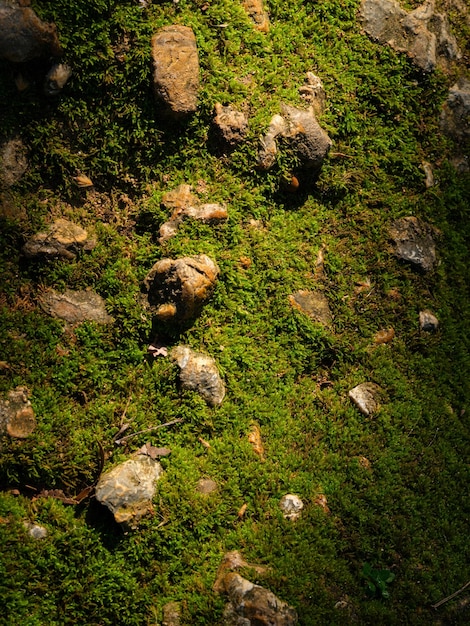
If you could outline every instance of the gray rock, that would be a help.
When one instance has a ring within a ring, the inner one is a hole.
[[[147,305],[157,318],[162,321],[183,321],[191,319],[200,313],[203,306],[212,294],[219,274],[219,269],[216,263],[206,255],[198,255],[174,260],[167,258],[158,261],[151,269],[144,281],[143,289]]]
[[[59,64],[54,64],[47,74],[45,78],[44,91],[47,96],[54,96],[61,92],[65,85],[68,81],[72,74],[72,68],[66,64],[58,63]]]
[[[8,392],[6,399],[0,399],[0,433],[6,431],[12,438],[26,438],[33,432],[36,426],[36,420],[34,412],[29,399],[30,395],[30,391],[25,387],[20,386]]]
[[[438,329],[439,322],[437,318],[430,310],[427,309],[419,312],[419,318],[420,330],[427,332],[434,332]]]
[[[224,106],[217,102],[214,107],[215,115],[213,122],[218,134],[221,138],[228,146],[233,147],[240,143],[246,138],[248,131],[248,120],[246,115],[242,112],[236,110],[230,106]]]
[[[122,524],[131,528],[135,527],[140,519],[152,509],[152,499],[155,493],[157,480],[162,476],[163,470],[159,462],[145,455],[139,455],[115,467],[101,476],[95,489],[96,499],[112,512],[117,523]]]
[[[4,142],[0,148],[0,188],[7,189],[19,181],[28,168],[27,151],[25,146],[20,138],[16,137]]]
[[[167,240],[176,235],[178,229],[183,220],[189,218],[209,224],[215,224],[223,222],[228,219],[228,213],[225,206],[217,203],[209,204],[201,204],[196,196],[191,192],[191,187],[186,184],[181,184],[175,189],[165,194],[162,199],[162,204],[173,211],[169,220],[160,226],[159,235],[159,243],[164,244]]]
[[[88,238],[88,232],[74,223],[64,219],[57,219],[45,232],[37,234],[30,238],[23,247],[23,252],[27,258],[31,258],[40,257],[48,259],[57,257],[72,260],[80,250],[91,250],[95,245],[95,241]]]
[[[26,2],[19,0],[0,0],[0,58],[17,63],[22,63],[40,57],[59,56],[61,52],[60,44],[58,39],[55,25],[43,22],[30,7],[26,6]]]
[[[104,300],[96,293],[90,290],[75,291],[71,290],[67,290],[63,293],[56,292],[55,290],[47,290],[41,295],[40,302],[41,306],[46,313],[56,318],[62,319],[71,324],[77,324],[86,321],[93,321],[100,324],[108,324],[113,321],[112,317],[107,313]]]
[[[27,530],[29,535],[34,539],[38,540],[46,538],[48,534],[48,532],[46,528],[40,525],[29,522],[24,522],[24,525]]]
[[[427,0],[413,11],[408,12],[401,8],[399,3],[395,0],[363,0],[360,11],[361,18],[366,32],[370,37],[390,46],[397,51],[407,53],[415,64],[424,71],[432,71],[437,65],[444,68],[452,61],[457,60],[461,57],[455,38],[449,33],[447,20],[445,16],[435,12],[435,0]]]
[[[174,348],[171,353],[171,359],[177,363],[180,369],[180,381],[183,388],[197,392],[210,406],[220,406],[225,396],[225,386],[218,371],[216,363],[213,358],[205,354],[191,350],[188,346],[181,345]]]
[[[280,503],[280,507],[283,512],[284,518],[294,521],[299,518],[304,507],[304,504],[300,497],[294,494],[286,494],[281,498]]]
[[[292,306],[308,316],[314,321],[328,327],[332,326],[332,316],[326,296],[321,292],[305,290],[300,290],[289,296],[289,301]]]
[[[432,226],[422,221],[415,217],[411,216],[398,219],[392,225],[390,229],[390,236],[394,243],[394,253],[397,258],[411,263],[420,269],[426,272],[430,271],[436,266],[436,249],[433,236],[438,233]]]
[[[380,406],[379,401],[382,392],[380,387],[373,383],[367,382],[358,385],[349,391],[349,396],[361,413],[367,416],[371,416],[377,412]]]
[[[470,80],[460,77],[459,81],[450,88],[448,96],[441,113],[440,124],[442,130],[450,137],[459,143],[463,143],[470,138]]]
[[[238,574],[233,572],[227,574],[224,579],[224,585],[230,601],[224,612],[224,626],[294,626],[299,621],[295,609],[291,607],[265,588],[252,583]]]
[[[200,493],[204,495],[209,495],[217,490],[217,484],[214,480],[206,478],[207,479],[200,479],[197,484],[196,490]]]
[[[299,95],[313,108],[315,115],[320,115],[324,112],[326,104],[326,93],[321,79],[312,72],[307,72],[304,85],[299,88]]]
[[[160,29],[152,38],[152,57],[154,69],[154,87],[157,100],[163,104],[164,111],[173,118],[178,119],[196,111],[199,88],[199,64],[198,53],[195,36],[191,28],[181,25],[169,25]]]
[[[290,149],[294,151],[304,168],[316,170],[320,168],[331,147],[332,142],[328,135],[320,126],[311,107],[307,110],[298,109],[287,105],[281,105],[281,115],[273,116],[266,134],[261,140],[258,155],[258,166],[264,170],[270,169],[275,162],[277,151],[276,139],[280,136],[287,140]]]

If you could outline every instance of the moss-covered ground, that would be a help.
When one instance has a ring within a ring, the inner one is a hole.
[[[225,600],[211,590],[224,552],[239,549],[248,561],[269,567],[265,575],[242,571],[296,608],[302,625],[383,624],[466,624],[465,593],[435,610],[431,606],[469,581],[468,411],[470,371],[468,266],[470,179],[449,164],[454,147],[439,131],[439,115],[449,87],[468,64],[469,28],[454,10],[449,14],[465,58],[450,74],[420,74],[406,57],[368,40],[357,19],[358,0],[269,1],[271,32],[257,33],[237,0],[181,0],[177,3],[89,0],[33,2],[42,19],[55,22],[73,75],[61,96],[46,100],[40,82],[18,93],[9,64],[0,65],[1,136],[19,133],[30,148],[30,169],[8,195],[19,217],[3,219],[0,252],[0,360],[7,363],[0,373],[0,392],[25,384],[30,390],[39,425],[27,440],[0,438],[0,623],[11,626],[138,625],[160,623],[162,606],[170,600],[181,601],[183,625],[211,625],[220,622]],[[302,185],[295,195],[283,190],[282,181],[296,163],[285,153],[269,173],[256,171],[257,141],[282,101],[303,107],[298,91],[308,70],[322,77],[328,104],[321,121],[335,143],[316,183]],[[71,498],[96,480],[103,447],[106,470],[147,442],[170,448],[151,514],[136,531],[125,534],[93,497],[74,507],[54,498],[34,498],[43,489],[60,489]],[[222,272],[214,296],[199,318],[179,333],[156,328],[138,303],[142,279],[157,259],[204,252],[217,260]],[[153,97],[149,39],[158,27],[174,22],[194,27],[202,67],[199,111],[188,121],[170,127],[162,122]],[[208,408],[198,394],[178,390],[176,367],[168,359],[147,357],[152,332],[166,332],[169,346],[183,342],[216,358],[228,392],[221,408]],[[25,239],[61,215],[96,233],[97,247],[73,261],[25,262],[20,251]],[[159,203],[163,193],[184,182],[193,185],[203,200],[228,204],[229,222],[215,227],[186,222],[164,248],[158,246],[158,228],[169,216]],[[421,217],[439,229],[439,267],[423,276],[391,255],[387,231],[393,219],[408,215]],[[41,312],[37,298],[44,288],[94,289],[105,298],[114,323],[106,328],[87,322],[71,330]],[[249,110],[250,138],[229,156],[217,152],[209,130],[216,101]],[[328,298],[335,319],[330,331],[291,308],[287,297],[297,289],[321,289]],[[377,383],[385,391],[381,409],[373,419],[362,416],[348,398],[348,390],[365,380]],[[367,596],[364,564],[396,574],[387,598]],[[128,446],[116,447],[113,437],[125,421],[132,433],[176,418],[185,421],[128,440]],[[306,505],[295,524],[283,519],[278,502],[285,493],[297,493]],[[418,312],[431,308],[441,323],[435,334],[419,332]],[[37,541],[27,536],[24,519],[46,526],[48,538]],[[199,478],[214,478],[219,489],[208,497],[195,492]],[[261,460],[247,439],[256,424],[266,452]],[[72,178],[82,172],[96,184],[93,191],[78,190]],[[434,163],[436,185],[426,190],[422,162]],[[375,332],[393,327],[396,337],[389,344],[375,345]],[[320,250],[324,256],[324,275],[314,271]],[[318,504],[325,495],[329,513]]]

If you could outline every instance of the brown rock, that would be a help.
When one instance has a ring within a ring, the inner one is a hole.
[[[218,265],[206,255],[198,255],[174,260],[167,258],[158,261],[151,269],[144,281],[143,289],[148,306],[158,319],[164,320],[173,319],[177,321],[183,321],[191,319],[199,314],[204,304],[212,295],[219,273]]]
[[[228,146],[233,147],[241,142],[246,138],[248,131],[248,120],[245,114],[236,110],[230,106],[224,106],[220,103],[216,103],[214,108],[215,112],[214,125],[217,130],[218,134]]]
[[[449,90],[448,97],[443,107],[440,122],[441,129],[450,137],[458,143],[464,143],[470,139],[470,80],[461,77]]]
[[[248,15],[254,23],[254,27],[261,32],[267,33],[270,27],[268,14],[264,8],[262,0],[243,0],[243,6]]]
[[[59,293],[53,290],[48,290],[42,294],[40,301],[42,307],[45,312],[53,317],[60,318],[71,324],[77,324],[86,321],[92,321],[102,324],[107,324],[113,321],[112,317],[107,313],[104,300],[96,293],[90,290],[77,291],[67,290],[63,293]]]
[[[58,56],[62,53],[57,34],[55,25],[44,23],[26,3],[14,0],[0,0],[0,58],[17,63],[22,63],[40,57]]]
[[[36,426],[36,421],[33,409],[29,399],[30,395],[30,391],[25,387],[20,386],[8,392],[6,399],[0,399],[0,431],[5,430],[11,437],[18,438],[26,438],[33,432]]]
[[[28,168],[28,162],[26,154],[26,148],[20,138],[16,137],[5,142],[0,148],[0,188],[7,189],[19,181]]]
[[[289,296],[289,301],[292,306],[308,316],[314,321],[322,324],[328,327],[332,325],[332,316],[327,299],[322,292],[317,292],[305,290],[300,290]]]
[[[166,112],[173,118],[180,118],[196,111],[199,87],[199,61],[195,35],[190,27],[180,25],[169,25],[160,29],[152,38],[152,57],[154,68],[154,87],[157,100],[163,104]]]
[[[225,386],[218,371],[217,366],[213,358],[208,355],[191,350],[188,346],[181,345],[174,348],[171,353],[171,357],[178,365],[180,369],[180,381],[183,388],[197,392],[211,406],[220,406],[225,395]]]
[[[180,626],[181,622],[181,608],[179,602],[169,602],[163,606],[163,613],[162,626]]]
[[[196,489],[200,494],[207,495],[212,493],[217,490],[217,484],[214,480],[210,479],[199,479]]]
[[[91,250],[95,244],[94,240],[89,240],[87,231],[74,223],[64,219],[58,219],[50,226],[46,232],[37,234],[30,238],[23,247],[23,252],[27,258],[40,257],[51,258],[60,257],[73,260],[80,249]]]

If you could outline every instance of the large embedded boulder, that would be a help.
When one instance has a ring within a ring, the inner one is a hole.
[[[42,57],[58,57],[61,53],[61,47],[59,42],[55,25],[43,22],[29,6],[29,2],[22,0],[0,0],[0,58],[17,63],[21,63]]]
[[[154,87],[157,100],[163,105],[165,113],[176,119],[183,117],[196,111],[200,83],[199,78],[199,61],[195,35],[191,28],[179,24],[166,26],[160,29],[152,38],[152,57],[154,69]]]
[[[400,4],[395,0],[363,0],[360,11],[361,18],[366,32],[369,36],[383,44],[389,45],[398,52],[405,52],[420,69],[427,72],[431,71],[437,66],[445,69],[451,61],[458,60],[461,56],[455,38],[450,34],[447,19],[443,14],[435,13],[435,0],[427,0],[414,10],[409,12],[401,8]]]
[[[46,291],[41,295],[40,302],[41,306],[45,312],[53,317],[64,320],[70,324],[77,324],[87,321],[92,321],[101,324],[108,324],[113,321],[112,317],[107,313],[105,303],[102,297],[90,289],[80,291],[66,290],[63,294],[52,289]]]
[[[95,245],[94,239],[89,239],[87,231],[78,225],[65,219],[59,218],[44,232],[38,233],[30,238],[23,247],[23,253],[28,258],[44,258],[48,259],[55,258],[74,259],[80,250],[91,250]]]
[[[220,406],[225,395],[225,386],[220,376],[215,360],[208,355],[194,351],[187,346],[182,345],[174,348],[171,353],[171,358],[176,362],[180,369],[180,380],[182,388],[197,392],[210,406]]]
[[[317,120],[312,107],[306,110],[299,109],[288,105],[281,105],[281,115],[277,114],[272,117],[266,134],[260,141],[260,146],[258,154],[258,165],[261,170],[268,170],[274,165],[278,151],[277,140],[280,136],[286,140],[290,150],[292,150],[298,158],[303,168],[311,170],[319,170],[331,147],[332,142],[325,130],[321,127]]]
[[[143,288],[147,304],[158,320],[162,321],[184,321],[192,319],[200,313],[204,304],[212,295],[219,273],[219,269],[216,263],[206,255],[198,255],[174,260],[165,258],[155,264],[145,278]]]
[[[116,522],[130,528],[135,527],[140,519],[152,509],[152,501],[156,488],[156,481],[164,474],[160,463],[147,455],[137,455],[115,467],[111,470],[102,474],[95,488],[96,499],[113,513]]]

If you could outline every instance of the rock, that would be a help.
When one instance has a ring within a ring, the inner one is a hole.
[[[451,61],[460,59],[461,57],[455,38],[448,32],[448,23],[445,16],[434,12],[435,6],[435,0],[427,0],[413,11],[408,12],[401,8],[399,3],[395,0],[363,0],[360,11],[361,18],[366,32],[370,37],[390,46],[397,51],[407,53],[415,64],[424,71],[428,72],[433,70],[437,65],[442,68],[446,68]]]
[[[326,94],[321,79],[312,72],[307,72],[306,75],[305,84],[299,88],[299,94],[313,109],[315,115],[320,115],[324,112],[326,104]]]
[[[427,332],[435,332],[438,328],[439,322],[437,318],[430,310],[427,309],[419,312],[419,318],[420,330]]]
[[[48,533],[47,529],[40,525],[29,522],[24,522],[24,525],[27,530],[29,535],[33,538],[37,540],[43,539],[47,537]]]
[[[212,493],[217,490],[217,483],[211,479],[200,479],[197,484],[196,490],[203,495],[207,495]]]
[[[218,265],[206,255],[198,255],[174,260],[167,258],[158,261],[151,269],[144,281],[143,289],[148,305],[157,318],[163,321],[173,320],[178,321],[185,321],[195,317],[200,313],[204,304],[212,295],[219,273]]]
[[[34,411],[29,400],[30,392],[26,387],[19,386],[14,389],[9,391],[6,399],[0,399],[0,432],[5,430],[12,438],[26,438],[33,432],[36,426],[36,421]]]
[[[182,388],[197,392],[206,401],[209,406],[220,406],[225,395],[225,386],[220,376],[215,362],[213,358],[205,354],[193,351],[187,346],[182,345],[174,348],[171,353],[171,359],[177,362],[180,369],[180,380]]]
[[[436,266],[436,249],[433,237],[437,232],[432,226],[422,221],[415,217],[410,216],[398,219],[392,225],[389,232],[395,246],[394,253],[397,258],[411,263],[426,272],[431,271]]]
[[[181,25],[169,25],[160,29],[152,38],[152,57],[154,69],[154,87],[157,100],[163,104],[165,112],[175,119],[181,118],[196,111],[199,88],[199,64],[198,53],[195,36],[191,28]]]
[[[48,290],[42,294],[40,301],[41,306],[46,313],[56,318],[62,319],[71,324],[78,324],[85,321],[93,321],[100,324],[108,324],[113,321],[112,317],[107,313],[104,300],[96,293],[90,290],[77,291],[67,290],[63,293],[56,292],[55,290]]]
[[[213,591],[216,593],[223,593],[226,591],[225,586],[225,578],[228,572],[242,568],[249,568],[255,570],[260,575],[265,574],[269,568],[246,562],[239,551],[236,550],[225,553],[216,574],[216,579],[213,586]]]
[[[291,494],[286,494],[281,498],[280,503],[280,507],[283,512],[284,518],[294,521],[300,517],[302,509],[304,508],[304,504],[298,495]]]
[[[58,257],[68,259],[74,259],[79,250],[91,250],[95,244],[95,240],[89,240],[87,231],[74,223],[64,219],[58,219],[50,226],[46,232],[37,234],[30,238],[23,247],[23,252],[27,258],[42,257],[48,259]]]
[[[268,14],[264,8],[262,0],[243,0],[243,7],[248,15],[254,23],[255,28],[261,32],[267,33],[270,27]]]
[[[463,143],[470,138],[470,79],[462,78],[450,88],[448,96],[441,113],[440,124],[442,130],[450,137],[458,143]]]
[[[287,105],[281,105],[282,115],[275,115],[271,120],[267,133],[261,140],[258,155],[258,165],[262,170],[267,170],[274,164],[277,153],[276,138],[280,136],[287,140],[290,148],[299,159],[303,168],[314,170],[319,170],[333,143],[328,135],[320,126],[311,107],[307,110],[303,110]]]
[[[292,306],[308,316],[314,321],[330,327],[332,323],[332,316],[326,296],[322,292],[318,292],[305,290],[300,290],[289,296],[289,301]]]
[[[43,22],[30,7],[26,6],[27,2],[20,0],[0,0],[0,58],[17,63],[23,63],[41,57],[55,57],[61,55],[61,49],[57,34],[55,25]]]
[[[113,513],[116,522],[131,528],[135,527],[142,516],[151,511],[153,498],[156,488],[156,481],[161,477],[163,470],[159,462],[145,455],[139,455],[124,462],[107,472],[102,474],[95,489],[96,499]]]
[[[72,68],[66,64],[58,63],[59,64],[54,64],[47,74],[45,78],[44,91],[46,95],[51,96],[57,95],[65,86],[72,74]]]
[[[297,624],[298,618],[295,609],[279,599],[270,591],[258,585],[252,583],[238,574],[232,572],[225,575],[224,586],[229,598],[229,602],[224,612],[224,626],[293,626]]]
[[[433,171],[432,165],[427,162],[422,163],[422,168],[424,172],[425,176],[425,185],[427,189],[431,188],[435,185],[435,181]]]
[[[163,613],[162,626],[180,626],[181,622],[180,616],[181,610],[179,602],[167,602],[163,607]]]
[[[246,138],[248,131],[248,117],[242,112],[238,111],[230,106],[224,106],[220,103],[216,103],[214,108],[215,116],[213,123],[218,135],[229,147],[233,147],[240,143]]]
[[[28,162],[26,154],[26,148],[21,139],[17,137],[7,140],[0,148],[0,188],[7,189],[19,181],[28,168]]]
[[[377,332],[374,336],[374,344],[385,344],[389,343],[394,339],[395,335],[395,331],[393,327],[387,329],[383,329]]]
[[[381,389],[377,384],[367,382],[358,385],[349,391],[349,396],[361,413],[367,416],[371,416],[376,413],[380,406],[379,401],[381,393]]]
[[[209,204],[200,204],[198,199],[191,191],[191,186],[185,184],[181,184],[175,189],[165,194],[162,198],[162,203],[165,207],[173,210],[169,220],[161,225],[159,233],[159,243],[162,244],[175,235],[180,225],[184,219],[189,218],[194,219],[209,224],[215,224],[228,220],[228,213],[226,207],[217,203]]]

